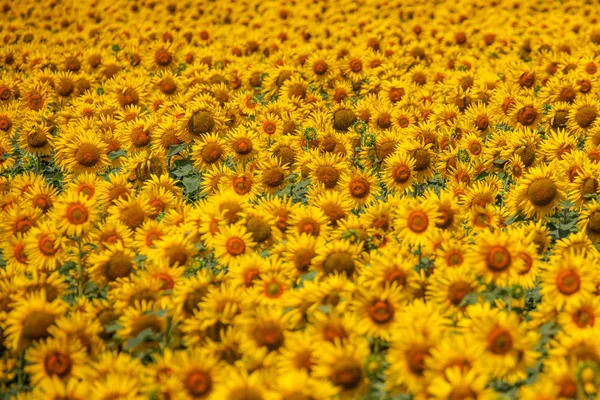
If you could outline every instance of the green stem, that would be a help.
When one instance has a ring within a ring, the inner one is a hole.
[[[83,268],[82,255],[81,238],[79,235],[76,239],[78,247],[78,286],[77,295],[82,297],[83,293],[83,272],[84,274]]]

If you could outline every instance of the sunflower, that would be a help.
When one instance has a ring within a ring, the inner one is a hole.
[[[538,338],[538,333],[528,329],[527,324],[519,321],[519,317],[511,313],[506,313],[497,309],[493,309],[487,304],[474,304],[467,309],[467,318],[461,321],[467,335],[474,346],[480,346],[485,349],[484,357],[487,361],[485,365],[481,365],[486,373],[493,377],[502,378],[510,381],[515,379],[515,375],[522,379],[526,377],[525,368],[530,367],[536,363],[539,354],[534,351]],[[522,370],[515,372],[515,366],[522,365]]]
[[[322,210],[329,220],[329,225],[335,227],[349,216],[351,211],[354,207],[349,195],[335,191],[327,191],[314,193],[314,191],[310,191],[308,197],[316,207]]]
[[[191,155],[194,162],[195,167],[202,171],[213,165],[217,164],[224,161],[226,153],[225,142],[217,133],[212,133],[206,135],[194,142]]]
[[[70,236],[76,236],[81,237],[88,234],[91,229],[93,224],[97,222],[99,213],[97,208],[95,199],[88,199],[86,195],[80,194],[68,193],[60,197],[53,211],[53,218],[57,225],[58,230]]]
[[[113,205],[108,210],[110,217],[124,224],[133,231],[144,223],[145,219],[149,217],[152,211],[151,206],[147,200],[143,198],[128,196],[123,196],[113,201]]]
[[[247,352],[257,351],[264,347],[269,352],[274,352],[279,350],[285,344],[286,338],[289,333],[287,329],[294,323],[289,313],[284,313],[282,307],[278,305],[260,305],[250,311],[241,315],[239,321],[240,326],[244,331],[246,339],[242,344],[242,351]]]
[[[121,278],[126,278],[130,276],[135,269],[134,252],[124,246],[122,242],[117,242],[106,246],[104,250],[92,253],[87,259],[89,266],[89,272],[93,280],[98,283],[111,282],[115,281]]]
[[[598,117],[600,114],[600,106],[597,100],[592,99],[587,96],[585,97],[581,97],[573,103],[569,112],[568,117],[567,128],[571,131],[577,134],[586,133],[591,130],[592,130],[598,126]]]
[[[589,205],[590,200],[596,195],[600,194],[600,182],[597,177],[600,171],[600,164],[593,163],[586,160],[574,170],[573,178],[567,187],[568,191],[568,198],[580,206],[584,206]]]
[[[314,266],[321,274],[328,275],[335,272],[344,274],[349,277],[356,275],[360,271],[361,263],[359,257],[361,253],[361,246],[357,244],[351,244],[347,241],[334,241],[326,244],[317,250],[317,254],[312,260]]]
[[[77,342],[68,342],[65,337],[60,339],[50,338],[44,342],[40,342],[26,352],[26,359],[30,364],[26,367],[26,371],[30,374],[32,383],[36,384],[53,377],[57,377],[64,381],[73,378],[83,379],[87,375],[85,363],[87,359],[85,349]]]
[[[150,303],[143,300],[140,302],[136,301],[135,304],[124,309],[122,315],[119,319],[119,324],[122,328],[117,331],[117,335],[124,340],[133,339],[141,332],[145,330],[149,330],[156,334],[164,333],[166,326],[166,321],[158,316]],[[154,348],[160,344],[153,340],[147,340],[135,347],[139,349],[144,348]]]
[[[223,265],[234,264],[237,262],[239,257],[252,251],[255,244],[252,239],[252,234],[247,231],[246,227],[240,224],[220,227],[220,231],[214,237],[215,256]]]
[[[476,295],[482,290],[475,274],[466,268],[454,268],[450,268],[435,270],[429,279],[433,282],[427,288],[427,298],[439,305],[442,310],[446,310],[446,314],[452,316],[461,316],[467,306],[463,302],[466,296],[472,293]]]
[[[543,165],[529,169],[522,179],[519,180],[516,187],[509,192],[509,206],[514,212],[521,211],[525,215],[529,217],[534,216],[540,218],[552,213],[566,197],[564,182],[559,176],[554,165]]]
[[[289,233],[296,234],[296,235],[307,234],[315,237],[326,238],[331,230],[330,226],[328,224],[327,216],[323,210],[314,206],[308,206],[300,205],[290,210],[290,214],[287,223]]]
[[[29,231],[24,241],[25,250],[29,264],[37,271],[50,271],[54,270],[63,264],[65,257],[66,240],[53,225],[45,221],[40,223]]]
[[[88,311],[84,311],[72,310],[70,314],[56,319],[55,324],[48,329],[53,338],[66,338],[66,340],[71,346],[78,342],[84,348],[88,357],[94,359],[105,349],[105,344],[103,340],[100,336],[103,332],[104,328],[101,324],[100,318],[89,318],[92,314]]]
[[[56,155],[62,167],[68,172],[78,174],[87,172],[94,173],[101,173],[109,164],[107,145],[96,135],[89,131],[84,133],[68,135],[63,137],[57,144],[60,149]]]
[[[55,140],[51,133],[52,126],[50,126],[47,122],[31,120],[24,125],[19,137],[19,146],[28,152],[40,156],[46,156],[50,155],[53,149]]]
[[[341,182],[342,175],[347,168],[346,164],[338,155],[331,153],[323,153],[315,156],[308,166],[311,172],[310,175],[313,182],[321,186],[325,190],[335,189]]]
[[[8,139],[12,138],[16,127],[19,115],[18,108],[13,105],[9,104],[3,104],[0,108],[0,132],[2,136]],[[1,97],[1,91],[0,94]]]
[[[428,392],[434,399],[463,398],[474,398],[482,400],[492,400],[497,398],[497,394],[491,388],[486,388],[488,379],[487,375],[481,374],[474,370],[464,371],[458,366],[454,366],[446,371],[443,377],[437,377],[429,384]]]
[[[317,361],[314,367],[313,376],[317,378],[326,378],[340,390],[339,399],[349,399],[358,397],[364,395],[368,389],[368,385],[369,381],[364,367],[365,361],[369,353],[368,345],[365,340],[356,340],[355,342],[342,344],[340,342],[333,344],[326,342],[322,344],[322,351],[317,354]]]
[[[383,175],[382,179],[388,189],[401,193],[403,193],[412,186],[415,175],[414,169],[416,161],[406,153],[400,152],[396,152],[384,160],[383,165]]]
[[[189,265],[195,253],[194,246],[185,233],[176,229],[170,229],[167,235],[154,242],[155,248],[149,252],[149,260],[166,260],[170,267],[177,267],[175,266],[185,267]]]
[[[399,322],[398,315],[398,311],[402,303],[402,298],[401,289],[396,286],[386,287],[384,291],[379,293],[370,292],[370,288],[362,287],[358,287],[358,296],[352,303],[350,310],[355,313],[360,321],[359,326],[360,332],[370,337],[377,337],[384,340],[389,340],[395,325]]]
[[[595,274],[590,269],[591,265],[588,259],[584,255],[576,254],[572,252],[565,252],[559,257],[556,256],[551,258],[546,270],[540,275],[541,285],[541,294],[559,310],[565,305],[569,305],[579,300],[580,298],[591,295],[595,289]]]
[[[226,139],[226,143],[228,150],[227,155],[232,157],[232,159],[236,162],[244,164],[257,157],[261,152],[264,149],[262,140],[251,130],[247,127],[241,126],[231,131],[231,132]]]
[[[269,399],[273,394],[268,388],[265,381],[261,376],[259,371],[249,373],[244,369],[230,367],[223,369],[222,376],[228,378],[222,380],[220,384],[215,387],[213,394],[215,398],[226,400],[235,400],[244,398],[248,399],[265,400]]]
[[[55,324],[57,318],[65,314],[67,307],[65,303],[60,299],[56,299],[50,302],[46,301],[46,294],[44,290],[39,292],[30,294],[20,301],[8,315],[6,322],[7,329],[3,332],[6,336],[5,344],[13,351],[19,351],[23,349],[30,343],[38,341],[46,338],[50,335],[48,329]]]
[[[431,235],[438,229],[436,225],[441,222],[440,215],[436,209],[436,205],[430,201],[425,200],[420,202],[416,199],[408,199],[402,201],[397,212],[397,216],[394,223],[394,227],[401,239],[406,243],[413,246],[420,246],[426,244]]]
[[[557,319],[563,330],[567,332],[576,331],[580,329],[591,329],[598,326],[597,323],[600,316],[600,302],[598,298],[594,297],[582,297],[577,300],[569,304],[558,314]]]
[[[223,128],[225,124],[225,118],[221,109],[217,102],[208,95],[197,95],[187,106],[184,116],[180,118],[180,138],[186,142],[198,139],[210,133],[219,133]]]
[[[15,205],[2,215],[0,227],[4,235],[9,236],[25,235],[30,229],[36,225],[43,215],[39,209],[31,207],[21,208],[17,205]]]

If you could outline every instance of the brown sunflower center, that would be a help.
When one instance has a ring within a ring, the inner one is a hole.
[[[423,171],[430,167],[430,156],[428,151],[424,149],[417,149],[412,152],[412,157],[413,157],[415,161],[414,170],[417,171]]]
[[[525,126],[527,126],[532,125],[535,121],[537,117],[537,112],[535,108],[531,105],[527,105],[518,110],[517,117],[517,121],[521,124]]]
[[[210,391],[212,387],[212,381],[211,377],[207,372],[203,371],[196,370],[189,373],[185,379],[184,385],[189,394],[195,397],[202,397]]]
[[[353,179],[350,183],[350,191],[353,197],[360,198],[364,198],[369,194],[370,188],[370,183],[364,178],[361,177]]]
[[[55,316],[43,311],[34,311],[26,317],[23,323],[22,330],[22,335],[25,340],[33,341],[46,338],[50,335],[47,331],[50,326],[54,324]]]
[[[254,217],[249,217],[246,225],[247,229],[252,235],[253,240],[258,243],[262,243],[267,240],[271,237],[271,227],[268,222],[261,218],[252,216]]]
[[[369,306],[368,311],[369,316],[373,322],[379,324],[383,324],[391,321],[394,315],[394,309],[392,305],[388,300],[378,300]]]
[[[329,67],[328,66],[327,62],[323,60],[318,60],[314,62],[313,67],[313,72],[317,75],[323,75],[327,72]]]
[[[280,283],[273,281],[266,283],[264,290],[265,288],[265,295],[270,298],[279,298],[283,292],[283,287]]]
[[[489,126],[489,119],[485,116],[478,116],[475,123],[476,126],[479,131],[485,131]]]
[[[133,270],[134,266],[132,260],[125,254],[121,252],[117,252],[111,256],[105,267],[104,274],[109,281],[113,281],[119,278],[124,278],[130,275]]]
[[[513,343],[512,337],[509,331],[499,327],[495,327],[488,335],[487,339],[488,345],[488,350],[494,354],[503,355],[508,353],[512,349]]]
[[[490,248],[488,252],[487,259],[487,268],[495,272],[500,272],[506,270],[509,266],[511,262],[511,256],[508,250],[503,246],[497,245]]]
[[[558,100],[562,102],[572,103],[575,98],[576,94],[575,90],[571,87],[567,87],[563,88],[558,96]]]
[[[27,134],[26,139],[28,144],[31,148],[36,149],[42,148],[48,144],[48,139],[44,130],[36,128]]]
[[[411,173],[410,169],[407,165],[403,164],[399,164],[401,165],[396,166],[393,171],[392,174],[393,178],[396,183],[401,184],[407,182],[411,175]]]
[[[240,155],[246,155],[251,153],[253,149],[253,145],[251,140],[247,138],[238,138],[233,144],[233,148],[236,153]]]
[[[70,205],[67,209],[66,214],[67,220],[72,224],[77,225],[84,224],[88,219],[88,211],[85,206],[81,204],[76,203]]]
[[[575,115],[575,121],[580,127],[584,129],[589,127],[596,120],[597,114],[595,107],[589,105],[585,105],[578,109]]]
[[[596,234],[600,234],[600,211],[596,210],[589,216],[587,228],[589,232]]]
[[[338,251],[330,254],[325,260],[323,264],[323,269],[326,274],[330,274],[336,272],[344,273],[349,276],[353,274],[356,267],[355,262],[351,254],[347,252],[342,251]]]
[[[166,257],[169,261],[169,265],[172,267],[176,265],[182,266],[186,264],[188,260],[188,250],[183,244],[175,243],[170,245],[164,249],[164,253]]]
[[[226,247],[228,253],[234,256],[237,256],[245,252],[246,247],[245,243],[242,238],[236,237],[232,237],[227,240]]]
[[[263,182],[267,187],[275,188],[282,184],[285,178],[283,170],[277,167],[275,168],[271,168],[263,170]]]
[[[407,355],[407,360],[409,369],[414,375],[422,376],[425,370],[425,360],[429,353],[430,352],[420,349],[410,350]]]
[[[275,122],[270,121],[266,121],[263,125],[262,127],[264,132],[269,135],[271,135],[275,133],[277,128],[277,126]]]
[[[7,131],[12,127],[12,123],[10,119],[6,116],[0,116],[0,130]]]
[[[355,362],[351,360],[343,361],[335,366],[333,373],[331,377],[331,381],[337,386],[341,386],[345,389],[352,389],[358,386],[362,379],[363,372],[361,366]]]
[[[468,282],[462,281],[458,281],[450,285],[448,289],[448,294],[447,298],[454,306],[458,306],[466,295],[471,292],[471,286]]]
[[[557,186],[551,179],[547,178],[543,178],[535,181],[531,183],[527,191],[527,194],[530,201],[534,206],[542,207],[551,204],[557,195]]]
[[[594,311],[591,307],[587,306],[583,306],[577,310],[572,314],[572,319],[575,324],[580,328],[590,327],[594,325],[595,319],[595,315]]]
[[[51,256],[55,254],[59,250],[55,248],[55,240],[47,234],[44,234],[38,241],[38,246],[41,253],[47,256]]]
[[[400,101],[400,100],[404,97],[405,93],[404,89],[400,88],[393,88],[389,90],[388,95],[389,100],[393,103]]]
[[[239,176],[234,178],[232,184],[233,187],[236,193],[242,195],[246,194],[250,192],[252,188],[252,183],[251,179],[244,175],[243,176]]]
[[[157,50],[154,55],[154,59],[157,65],[162,66],[162,67],[167,66],[172,63],[172,56],[166,49],[162,48],[158,50]]]
[[[212,113],[206,110],[200,110],[193,113],[187,124],[187,128],[190,133],[194,135],[198,136],[212,132],[215,126],[215,121],[213,117]]]
[[[576,271],[572,270],[563,270],[558,273],[556,277],[556,282],[557,288],[561,293],[566,295],[570,295],[576,292],[580,289],[580,276]]]
[[[276,350],[284,344],[284,335],[282,331],[279,326],[274,323],[267,322],[256,329],[254,336],[257,343],[261,346],[265,346],[270,351]]]
[[[340,173],[335,167],[326,165],[318,168],[316,172],[316,176],[318,180],[324,184],[325,188],[330,189],[334,187],[337,183],[340,177]]]
[[[425,231],[429,225],[429,221],[428,217],[425,212],[420,210],[416,210],[411,212],[408,217],[407,221],[407,225],[410,230],[417,233],[421,233]]]
[[[356,120],[356,115],[353,110],[347,109],[338,109],[334,114],[334,118],[333,125],[335,130],[342,131],[346,131],[353,125]]]
[[[100,160],[100,151],[93,145],[88,143],[84,143],[80,145],[75,154],[75,158],[77,162],[81,165],[85,167],[92,167],[96,165]]]
[[[363,68],[363,64],[361,60],[359,59],[352,59],[349,64],[350,70],[355,73],[357,73],[361,72]]]
[[[160,87],[159,88],[161,92],[167,95],[170,95],[174,93],[177,89],[175,82],[172,78],[168,77],[163,79],[160,83]]]
[[[61,377],[65,376],[69,374],[72,368],[72,363],[71,359],[68,355],[57,352],[54,352],[48,355],[47,355],[44,361],[44,367],[47,372],[52,375],[56,375]]]

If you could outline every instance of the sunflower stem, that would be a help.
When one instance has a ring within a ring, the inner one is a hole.
[[[77,293],[78,297],[83,295],[83,267],[82,256],[81,237],[77,235],[76,239],[78,248],[78,288]]]
[[[17,385],[18,391],[19,393],[23,391],[24,389],[24,378],[25,356],[25,352],[23,351],[19,358],[17,372]]]
[[[172,323],[172,318],[170,315],[167,319],[167,326],[165,331],[164,340],[164,347],[166,350],[169,346],[170,338],[170,334]]]

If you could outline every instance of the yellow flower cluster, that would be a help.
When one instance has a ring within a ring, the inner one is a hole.
[[[0,395],[18,400],[211,399],[217,400],[436,399],[594,399],[600,386],[600,39],[598,1],[478,0],[239,0],[150,1],[1,0],[0,11]]]

